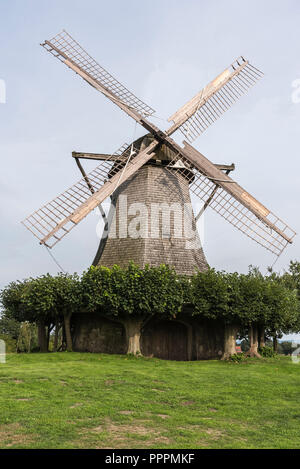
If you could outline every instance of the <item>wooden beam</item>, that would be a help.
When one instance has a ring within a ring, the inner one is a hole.
[[[95,192],[95,191],[87,175],[78,158],[75,158],[76,163],[87,184],[87,185],[93,195]],[[100,212],[102,217],[106,225],[108,222],[104,209],[102,207],[101,202],[98,206]]]
[[[211,193],[211,194],[195,218],[196,222],[198,221],[198,220],[202,215],[213,199],[216,193],[219,186],[220,185],[216,184]],[[215,166],[222,170],[223,169],[224,170],[226,165],[221,165],[215,164]],[[233,166],[233,169],[227,169],[226,172],[227,176],[230,172],[230,171],[234,170],[235,166],[236,165],[232,164],[231,167]],[[229,168],[229,166],[226,167]]]
[[[235,170],[235,165],[233,162],[231,165],[217,164],[214,165],[219,169],[227,172],[227,171],[229,172],[225,174],[230,174],[228,173]]]
[[[72,153],[72,157],[76,159],[80,158],[81,159],[99,160],[116,161],[121,161],[121,159],[119,156],[108,154],[97,153],[77,152],[73,151]]]

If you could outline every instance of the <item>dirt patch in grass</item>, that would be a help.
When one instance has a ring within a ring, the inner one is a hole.
[[[16,378],[13,382],[16,384],[22,384],[24,381],[17,379]]]
[[[33,434],[28,434],[28,432],[24,433],[22,431],[22,426],[17,423],[13,424],[4,424],[0,425],[0,448],[8,448],[13,446],[17,446],[23,448],[37,440],[37,436]]]
[[[183,427],[176,427],[180,430],[182,430],[193,431],[199,433],[206,433],[206,434],[216,438],[218,438],[225,435],[226,434],[222,431],[214,428],[208,428],[203,425],[193,424],[188,424]]]
[[[128,410],[126,410],[118,412],[122,415],[129,415],[133,414],[133,412]]]
[[[181,403],[181,405],[186,406],[192,405],[195,404],[195,401],[191,400],[187,401],[185,401]]]
[[[206,447],[210,447],[213,441],[217,441],[223,439],[221,438],[225,436],[225,433],[219,430],[210,428],[208,429],[202,430],[207,436],[207,438],[204,437],[201,441],[200,439],[196,444],[196,448]]]
[[[93,447],[89,442],[91,436],[100,435],[96,445],[97,448],[107,449],[118,448],[129,448],[133,447],[142,448],[149,448],[156,444],[161,444],[166,445],[171,443],[170,439],[163,435],[159,430],[144,426],[142,421],[131,422],[133,424],[118,424],[114,423],[107,419],[104,423],[96,427],[89,429],[84,429],[81,433],[79,447]]]
[[[79,407],[83,405],[83,403],[76,403],[70,406],[70,408],[73,408],[71,409]]]
[[[105,383],[106,386],[109,386],[114,384],[116,382],[113,380],[106,380]]]
[[[224,437],[224,432],[221,431],[216,429],[209,428],[205,430],[205,434],[206,433],[209,435],[214,439],[218,439],[222,437],[223,435]]]
[[[152,412],[145,412],[145,414],[147,417],[151,417],[151,421],[153,421],[153,417],[160,417],[162,419],[166,419],[170,417],[169,415],[165,414],[156,413]]]

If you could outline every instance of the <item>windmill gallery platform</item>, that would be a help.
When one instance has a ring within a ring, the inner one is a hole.
[[[146,130],[147,134],[130,144],[126,144],[113,154],[73,152],[73,156],[82,174],[82,179],[57,197],[25,219],[23,223],[44,245],[51,248],[63,238],[94,209],[99,207],[105,222],[104,232],[93,264],[111,267],[116,264],[124,267],[132,260],[141,267],[146,265],[157,266],[163,263],[173,267],[179,274],[192,275],[196,269],[203,271],[208,267],[196,227],[196,221],[209,206],[240,231],[277,256],[292,242],[295,232],[228,175],[235,166],[215,164],[190,145],[262,77],[262,73],[241,56],[169,118],[167,122],[174,122],[167,130],[158,129],[150,120],[154,110],[134,95],[91,57],[65,30],[50,40],[41,45],[95,89],[100,92]],[[117,321],[79,312],[72,318],[73,349],[79,351],[114,353],[125,353],[129,342],[139,335],[141,351],[144,355],[179,360],[218,358],[224,355],[224,348],[231,342],[231,350],[227,353],[234,353],[236,328],[228,328],[217,322],[197,320],[182,312],[181,317],[172,321],[162,321],[154,317],[134,328]],[[87,175],[81,163],[82,159],[97,160],[97,167]],[[195,217],[189,193],[197,200],[201,201],[202,207]],[[186,139],[181,146],[171,138],[176,131],[181,131]],[[107,218],[100,204],[110,196],[111,208]]]

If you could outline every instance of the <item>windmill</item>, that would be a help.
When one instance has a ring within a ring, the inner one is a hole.
[[[72,154],[83,176],[81,180],[21,222],[39,239],[40,243],[50,248],[56,244],[98,206],[106,218],[100,204],[109,196],[121,212],[121,195],[126,195],[130,203],[141,199],[148,207],[154,202],[190,202],[190,192],[204,203],[196,218],[197,220],[206,208],[210,207],[243,233],[277,256],[291,243],[296,233],[228,175],[235,166],[214,164],[190,144],[223,114],[251,87],[261,78],[263,73],[241,56],[169,118],[171,125],[166,131],[162,131],[149,120],[154,110],[134,95],[93,59],[65,30],[41,45],[49,52],[110,100],[148,132],[145,136],[109,155],[77,152]],[[140,264],[159,264],[163,262],[173,265],[181,273],[191,273],[195,267],[205,269],[207,265],[200,243],[189,249],[184,248],[187,239],[179,239],[169,231],[164,238],[158,239],[147,232],[144,237],[129,239],[128,234],[114,238],[105,236],[101,242],[94,264],[112,265],[133,259]],[[99,165],[86,175],[79,159],[98,159]],[[181,146],[170,137],[177,131],[181,131],[185,138]],[[193,228],[197,224],[192,211],[190,217]],[[124,228],[118,218],[118,233]],[[113,217],[105,223],[111,227]]]

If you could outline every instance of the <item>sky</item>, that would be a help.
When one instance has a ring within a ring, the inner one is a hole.
[[[109,0],[0,0],[0,140],[1,254],[0,288],[14,280],[47,273],[55,274],[59,269],[45,248],[19,222],[81,178],[71,155],[72,151],[112,153],[123,144],[144,133],[131,119],[50,55],[39,45],[43,40],[51,38],[64,28],[103,66],[133,92],[156,110],[153,122],[163,128],[167,127],[167,118],[241,55],[265,73],[264,77],[221,118],[196,140],[194,146],[213,162],[226,164],[235,163],[236,169],[231,177],[300,234],[299,206],[300,186],[299,132],[300,112],[300,4],[297,0],[276,1],[200,0]],[[204,221],[204,249],[209,264],[220,270],[247,272],[249,264],[258,266],[264,274],[276,258],[237,230],[208,208]],[[96,233],[97,217],[91,214],[52,250],[56,260],[68,272],[81,272],[90,266],[100,241]],[[300,239],[298,235],[274,265],[274,270],[281,271],[287,268],[290,260],[300,259]],[[3,83],[6,89],[5,103],[3,97]]]

